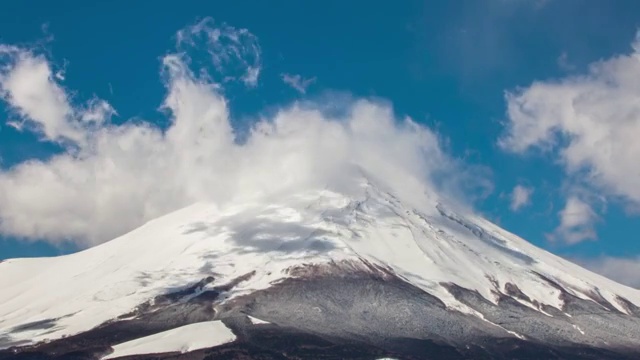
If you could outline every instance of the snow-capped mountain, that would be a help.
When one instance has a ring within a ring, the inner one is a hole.
[[[202,359],[214,353],[239,358],[260,354],[263,358],[314,357],[309,346],[296,348],[297,342],[321,348],[325,358],[336,351],[336,358],[521,358],[538,354],[539,358],[632,358],[640,353],[640,291],[613,282],[536,247],[480,217],[436,199],[417,208],[375,183],[360,177],[356,191],[348,194],[327,188],[241,202],[222,208],[210,203],[198,203],[152,221],[117,239],[75,254],[51,258],[11,259],[0,263],[0,350],[0,358],[115,358],[125,356],[147,358],[151,352]]]

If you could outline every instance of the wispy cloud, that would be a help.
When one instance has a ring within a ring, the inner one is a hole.
[[[523,185],[516,185],[513,190],[511,194],[511,198],[510,209],[513,211],[517,211],[526,206],[530,204],[530,200],[532,193],[533,195],[534,189]]]
[[[281,76],[282,81],[297,91],[302,94],[306,93],[308,87],[313,84],[317,79],[314,77],[306,79],[300,75],[296,74],[289,74],[283,73]]]
[[[562,70],[567,71],[571,71],[575,70],[576,67],[569,60],[569,58],[567,52],[562,52],[558,57],[556,62],[557,62],[558,67]]]
[[[178,31],[176,38],[177,49],[181,51],[190,52],[197,50],[203,50],[207,52],[216,70],[217,74],[222,76],[221,81],[239,80],[249,87],[255,87],[258,83],[262,65],[262,56],[258,38],[248,30],[243,28],[238,29],[223,23],[218,24],[211,18],[207,17],[195,24]]]

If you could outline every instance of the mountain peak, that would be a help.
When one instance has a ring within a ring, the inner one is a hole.
[[[114,322],[152,317],[166,307],[208,301],[215,312],[204,311],[197,321],[211,320],[242,308],[253,309],[259,318],[277,324],[296,327],[305,317],[291,319],[268,305],[276,289],[291,302],[294,284],[322,282],[331,277],[342,279],[327,287],[340,291],[336,286],[357,277],[376,286],[386,282],[428,300],[423,306],[438,308],[435,318],[455,323],[472,321],[473,334],[465,334],[465,339],[485,336],[545,340],[549,329],[558,329],[562,341],[613,346],[640,344],[640,338],[628,329],[640,329],[640,291],[613,282],[538,248],[478,216],[454,210],[442,201],[423,201],[419,210],[368,178],[361,175],[348,192],[326,188],[237,203],[221,208],[213,204],[199,203],[154,220],[117,239],[75,254],[53,258],[8,260],[0,264],[0,311],[1,347],[18,347],[94,331]],[[527,328],[504,320],[504,314],[510,312],[516,317],[528,316],[538,322],[536,326]],[[349,329],[328,330],[324,321],[308,322],[308,331],[341,334]],[[605,330],[597,329],[596,322],[613,317],[623,319]],[[421,329],[420,335],[436,334],[433,329]],[[591,318],[579,318],[590,308]],[[462,340],[454,336],[445,340],[453,342]],[[352,301],[358,301],[359,294],[354,292]]]

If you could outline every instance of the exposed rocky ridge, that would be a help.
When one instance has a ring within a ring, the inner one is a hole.
[[[513,294],[502,294],[498,304],[492,303],[474,291],[451,284],[442,284],[458,299],[483,315],[486,321],[479,317],[450,310],[442,301],[396,276],[388,270],[365,262],[349,262],[291,268],[296,277],[283,280],[272,287],[224,302],[224,294],[240,282],[249,278],[250,274],[216,290],[202,290],[202,285],[213,281],[207,277],[181,290],[159,296],[119,319],[115,319],[84,333],[51,342],[0,351],[0,359],[97,359],[109,353],[112,345],[191,323],[220,319],[239,337],[235,342],[207,350],[200,350],[187,354],[171,353],[151,356],[133,356],[126,359],[232,359],[253,358],[278,359],[311,358],[340,359],[373,359],[384,356],[402,359],[531,359],[541,356],[550,359],[631,359],[634,354],[640,355],[633,346],[639,339],[637,329],[639,318],[611,310],[593,301],[570,297],[565,308],[546,315],[523,304],[515,285],[507,286]],[[251,315],[269,322],[264,325],[254,325],[246,315]],[[264,343],[267,338],[272,340],[286,335],[290,340]],[[589,337],[581,336],[583,327],[592,333]]]

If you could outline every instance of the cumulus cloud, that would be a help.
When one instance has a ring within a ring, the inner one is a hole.
[[[505,150],[520,154],[532,149],[538,149],[552,157],[563,166],[568,176],[567,182],[582,187],[586,187],[594,194],[600,194],[620,202],[628,208],[636,208],[640,202],[640,169],[637,165],[640,158],[640,143],[637,138],[640,133],[640,52],[640,35],[637,35],[630,53],[617,56],[591,64],[587,73],[579,75],[572,75],[558,80],[536,81],[529,86],[507,93],[508,114],[507,131],[498,144]],[[570,197],[564,210],[560,212],[561,224],[555,234],[562,236],[570,243],[597,238],[591,223],[597,217],[589,205],[576,197]]]
[[[305,79],[301,75],[295,74],[287,74],[285,73],[280,75],[283,82],[302,94],[305,94],[308,87],[316,81],[316,77]]]
[[[640,142],[636,139],[640,131],[640,53],[640,36],[632,45],[633,50],[630,54],[618,56],[592,64],[588,73],[557,80],[535,82],[528,87],[507,93],[508,113],[508,131],[499,143],[504,149],[519,153],[535,147],[556,154],[568,173],[581,179],[601,191],[633,203],[640,203],[640,169],[637,165],[640,158]]]
[[[513,190],[511,194],[511,198],[510,209],[513,211],[518,211],[523,207],[530,204],[530,198],[533,193],[534,189],[523,185],[516,185]]]
[[[271,117],[257,119],[246,138],[241,141],[236,138],[223,88],[227,75],[238,66],[229,59],[238,55],[241,81],[248,79],[252,62],[244,58],[241,50],[247,46],[241,38],[256,39],[249,32],[225,26],[214,28],[210,19],[178,32],[178,51],[162,58],[162,73],[167,93],[162,105],[171,124],[163,130],[148,122],[130,121],[118,126],[104,120],[112,110],[104,101],[96,100],[84,105],[72,105],[68,93],[51,74],[51,65],[46,58],[24,49],[12,49],[3,53],[10,58],[1,73],[3,97],[23,120],[39,126],[30,127],[49,141],[67,139],[72,142],[65,150],[45,161],[29,161],[0,172],[0,233],[27,239],[45,239],[49,241],[74,241],[83,246],[90,246],[108,240],[160,215],[199,201],[210,201],[221,206],[243,198],[261,198],[301,189],[329,186],[344,191],[352,191],[352,173],[373,173],[379,181],[401,191],[398,195],[418,205],[432,195],[437,176],[454,180],[459,172],[457,163],[442,150],[439,135],[407,118],[398,118],[388,103],[365,99],[342,99],[339,111],[335,111],[335,103],[300,101],[280,109]],[[219,73],[213,74],[193,69],[194,60],[184,46],[194,46],[205,33],[205,47]],[[250,48],[257,51],[258,45],[250,41]],[[221,46],[223,37],[228,44]]]
[[[565,207],[559,212],[560,220],[560,224],[550,236],[551,239],[556,240],[558,239],[568,244],[575,244],[587,240],[593,240],[597,239],[597,235],[594,226],[598,220],[598,216],[589,204],[578,197],[574,195],[569,197],[566,202]]]
[[[604,256],[592,259],[572,259],[577,263],[593,271],[625,285],[640,289],[640,256],[636,257],[630,257],[626,258],[622,257],[615,257]]]

